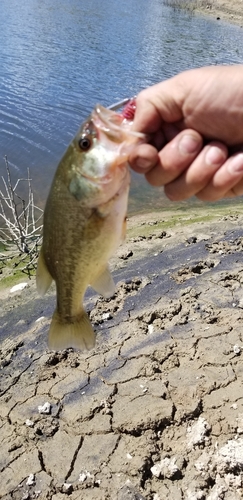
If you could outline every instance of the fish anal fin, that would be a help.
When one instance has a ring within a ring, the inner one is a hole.
[[[82,350],[88,350],[92,349],[95,345],[95,335],[90,321],[88,316],[84,310],[82,310],[81,314],[68,323],[69,322],[64,322],[58,312],[59,311],[55,311],[52,320],[49,333],[48,341],[48,345],[51,350],[62,350],[66,348],[71,347],[76,348]]]
[[[52,282],[52,277],[49,272],[45,263],[43,252],[43,248],[41,248],[40,253],[38,259],[36,275],[36,284],[38,293],[42,296],[46,293],[50,286]]]
[[[115,294],[115,284],[112,276],[108,267],[106,267],[102,273],[93,281],[90,284],[95,291],[100,294],[105,298],[108,298]]]

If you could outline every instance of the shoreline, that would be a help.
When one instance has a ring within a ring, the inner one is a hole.
[[[215,20],[220,21],[220,20],[243,26],[243,21],[242,4],[241,0],[199,0],[164,0],[164,4],[172,8],[179,9],[183,9],[195,14],[200,14],[209,16],[214,18]]]
[[[133,243],[133,239],[139,236],[146,239],[147,235],[151,232],[153,225],[155,232],[166,230],[183,232],[189,230],[199,224],[213,224],[223,217],[239,216],[243,215],[243,205],[239,202],[230,200],[231,202],[212,204],[212,206],[203,204],[187,206],[176,205],[155,209],[151,211],[139,213],[131,213],[127,218],[127,232],[125,241],[118,248],[115,254],[110,260],[111,266],[116,261],[120,254],[126,254],[130,249]],[[5,264],[2,263],[1,268],[0,293],[0,298],[5,297],[13,286],[25,282],[32,283],[35,279],[35,272],[29,278],[27,273],[22,272],[16,265],[16,260],[13,260],[13,264],[6,258]],[[146,255],[146,248],[141,242],[137,249],[137,258]]]
[[[205,3],[200,2],[201,5],[197,6],[194,11],[197,14],[201,14],[209,16],[219,21],[223,21],[238,25],[243,27],[243,3],[239,0],[216,0],[215,2],[211,1],[212,2]]]

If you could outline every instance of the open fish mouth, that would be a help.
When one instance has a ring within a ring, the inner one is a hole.
[[[145,134],[135,131],[131,129],[132,121],[127,121],[122,114],[118,114],[118,113],[108,108],[104,108],[101,104],[97,104],[91,114],[91,118],[96,128],[103,132],[112,140],[116,142],[122,142],[127,139],[128,140],[134,138],[144,141],[146,138]]]
[[[114,182],[114,176],[118,176],[120,180],[127,175],[128,167],[128,159],[132,150],[138,143],[145,142],[146,138],[145,134],[139,133],[132,130],[132,119],[125,118],[123,112],[118,113],[111,109],[105,108],[98,103],[91,113],[89,118],[82,128],[78,144],[86,154],[80,173],[83,178],[94,184],[98,183],[104,185]]]

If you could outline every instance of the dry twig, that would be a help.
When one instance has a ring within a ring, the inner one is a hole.
[[[38,248],[41,238],[43,210],[35,205],[29,169],[27,169],[27,178],[20,178],[14,185],[11,177],[11,173],[9,163],[5,155],[6,178],[1,175],[2,185],[0,191],[0,219],[2,223],[0,227],[0,242],[4,248],[9,250],[8,254],[4,253],[0,253],[0,260],[5,261],[11,259],[15,259],[14,267],[17,267],[29,275],[36,266],[36,262],[38,254]],[[18,195],[17,190],[20,182],[27,183],[28,194],[27,201]]]

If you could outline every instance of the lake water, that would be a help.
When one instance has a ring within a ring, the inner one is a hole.
[[[139,90],[186,69],[208,64],[230,64],[243,62],[243,31],[239,27],[186,13],[163,5],[163,0],[81,0],[30,0],[23,2],[16,0],[1,0],[0,34],[0,171],[4,172],[4,154],[8,157],[16,178],[26,175],[26,166],[30,168],[34,188],[39,204],[44,202],[58,161],[80,124],[97,102],[108,105],[122,98],[136,94]],[[133,175],[130,210],[136,211],[152,208],[157,202],[162,206],[166,203],[162,191],[149,188],[142,177]]]

